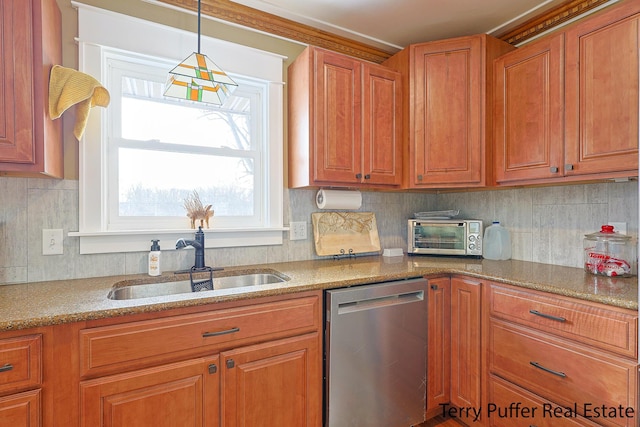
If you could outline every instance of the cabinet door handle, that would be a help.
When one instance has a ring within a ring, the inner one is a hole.
[[[539,369],[557,376],[564,378],[566,377],[566,373],[558,371],[547,368],[534,361],[530,361],[530,364],[535,367]]]
[[[228,359],[226,362],[226,367],[229,368],[229,369],[234,367],[235,365],[235,363],[233,359]]]
[[[370,174],[365,174],[364,179],[367,180],[371,178]]]
[[[211,364],[208,366],[208,370],[209,374],[215,374],[217,371],[217,365],[215,364]]]
[[[9,371],[13,369],[13,365],[12,365],[8,363],[0,367],[0,372],[4,372]]]
[[[202,338],[218,336],[237,332],[241,331],[239,327],[235,327],[230,329],[221,331],[213,332],[206,332],[202,334]]]
[[[557,166],[553,166],[551,167],[550,168],[550,172],[553,173],[558,173],[559,169]]]
[[[438,286],[434,284],[430,285],[430,288],[433,290],[437,290],[438,288]]]
[[[561,322],[565,322],[566,318],[551,315],[539,312],[540,311],[535,310],[531,309],[533,310],[529,310],[530,313],[544,318],[553,320]]]
[[[573,164],[565,164],[565,170],[569,171],[574,169],[574,168]]]
[[[362,174],[361,173],[357,173],[356,176],[357,179],[361,179],[362,178]]]
[[[417,178],[418,181],[422,181],[423,179],[423,175],[418,175]]]

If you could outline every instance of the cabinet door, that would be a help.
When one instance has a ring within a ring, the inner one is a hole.
[[[322,420],[322,365],[319,334],[314,333],[257,345],[222,353],[223,372],[222,385],[222,425],[226,427],[247,426],[258,427],[307,426],[320,427]]]
[[[607,13],[591,18],[566,32],[566,153],[567,175],[575,175],[606,172],[627,171],[637,176],[638,162],[638,117],[639,113],[638,92],[640,20],[639,15],[627,16],[640,10],[637,2],[629,2]]]
[[[481,137],[483,88],[482,71],[482,42],[480,37],[469,37],[440,42],[435,42],[416,45],[413,52],[413,88],[414,104],[411,134],[414,139],[410,145],[410,185],[416,187],[452,183],[479,183],[481,179],[481,160],[484,152],[483,141]]]
[[[359,183],[361,174],[361,71],[362,63],[356,59],[322,50],[314,50],[314,79],[313,88],[315,92],[312,116],[315,120],[315,143],[312,148],[315,152],[314,181],[321,183]]]
[[[3,397],[0,397],[0,427],[38,427],[42,425],[41,420],[41,412],[40,408],[41,394],[40,389]]]
[[[564,125],[563,127],[564,85],[564,34],[559,34],[506,54],[495,61],[495,174],[497,183],[513,181],[559,177],[563,176]]]
[[[450,391],[450,376],[451,344],[450,325],[451,289],[449,276],[441,278],[429,279],[428,309],[427,356],[427,397],[426,406],[427,410],[426,419],[442,413],[441,404],[449,403]]]
[[[220,398],[219,394],[220,380],[218,356],[206,359],[198,359],[85,381],[80,384],[81,404],[82,411],[81,427],[168,427],[183,426],[206,427],[219,426],[219,416]]]
[[[451,277],[451,403],[459,407],[468,407],[479,408],[481,404],[480,398],[481,376],[481,343],[480,339],[481,331],[481,282],[459,277]]]
[[[55,0],[3,0],[0,5],[0,171],[12,174],[23,174],[27,175],[40,174],[63,177],[63,157],[62,153],[61,120],[51,121],[48,115],[48,93],[49,73],[52,65],[61,63],[61,15]]]
[[[402,107],[401,74],[384,67],[366,63],[363,67],[363,131],[363,160],[362,181],[367,184],[374,184],[398,186],[401,184],[402,150],[402,119],[401,115]]]

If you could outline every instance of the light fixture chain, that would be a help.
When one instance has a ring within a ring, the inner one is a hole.
[[[201,0],[198,0],[198,23],[197,28],[198,40],[198,44],[197,48],[198,48],[197,52],[201,54],[200,47],[201,27]]]

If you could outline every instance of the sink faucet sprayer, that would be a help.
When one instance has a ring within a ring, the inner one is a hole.
[[[192,246],[195,250],[195,263],[191,270],[198,270],[206,268],[205,264],[205,260],[204,253],[205,247],[204,234],[200,226],[195,234],[195,240],[186,240],[181,238],[176,241],[176,249],[180,249],[184,248],[188,246]]]
[[[205,239],[202,227],[198,227],[198,230],[195,234],[195,240],[188,240],[181,238],[176,241],[176,249],[180,249],[191,246],[195,249],[195,263],[190,270],[182,271],[175,271],[176,274],[189,272],[192,291],[195,292],[207,290],[213,290],[213,271],[223,269],[209,267],[205,265]],[[209,278],[207,279],[194,281],[193,274],[200,272],[209,272]]]

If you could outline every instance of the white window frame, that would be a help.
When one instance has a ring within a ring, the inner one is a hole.
[[[231,75],[243,76],[265,82],[268,94],[268,104],[265,112],[267,127],[265,134],[266,139],[265,208],[263,226],[205,229],[207,247],[232,247],[282,244],[283,234],[283,167],[283,56],[207,37],[201,36],[201,51],[213,58],[219,66]],[[80,142],[79,193],[79,230],[68,235],[80,237],[80,254],[148,251],[151,238],[160,240],[162,249],[171,249],[176,239],[193,233],[192,229],[160,230],[108,230],[108,208],[106,204],[108,179],[106,171],[107,112],[102,108],[92,108],[84,135]],[[71,4],[78,8],[79,26],[79,69],[104,83],[106,74],[105,51],[122,50],[178,63],[197,48],[196,34],[75,2]]]

